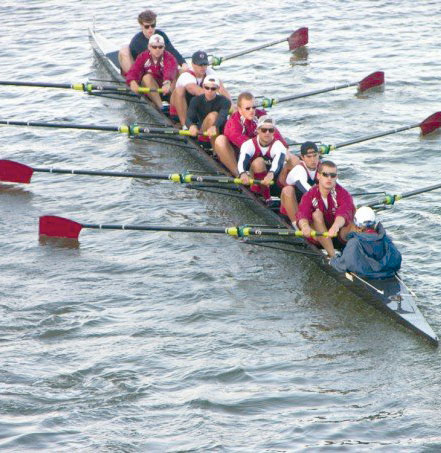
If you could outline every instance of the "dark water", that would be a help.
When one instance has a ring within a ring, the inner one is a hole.
[[[378,313],[337,285],[304,257],[254,248],[227,237],[192,234],[82,231],[79,246],[37,240],[38,216],[53,213],[83,222],[218,225],[259,222],[259,217],[240,202],[225,197],[196,193],[171,183],[35,174],[29,186],[0,185],[1,212],[0,259],[0,448],[6,451],[266,451],[436,451],[440,450],[440,352]],[[148,5],[160,14],[159,23],[185,56],[200,47],[222,56],[286,36],[301,25],[310,27],[308,60],[297,61],[284,44],[224,63],[218,71],[233,95],[245,90],[277,97],[359,80],[377,69],[386,71],[386,90],[357,97],[353,88],[282,104],[272,109],[282,131],[294,140],[312,139],[332,143],[419,122],[438,110],[441,61],[438,2],[345,2],[317,1],[248,3],[224,2],[99,2],[5,1],[0,7],[0,79],[72,83],[106,75],[93,58],[86,32],[95,15],[97,29],[120,46],[137,30],[136,15]],[[136,141],[113,133],[1,127],[2,157],[34,166],[171,172],[199,168],[184,149]],[[341,168],[341,182],[353,192],[364,190],[398,193],[438,182],[441,165],[439,133],[422,139],[416,129],[338,150],[331,157]],[[440,192],[403,200],[381,218],[404,255],[402,278],[416,292],[421,310],[438,334],[441,330],[440,235]],[[149,121],[130,104],[65,91],[0,88],[1,119],[64,121],[117,125],[129,121]]]

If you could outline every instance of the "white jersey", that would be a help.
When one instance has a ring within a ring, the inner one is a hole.
[[[176,87],[184,87],[190,84],[196,83],[198,86],[202,86],[202,82],[205,77],[201,78],[197,78],[194,74],[193,75],[194,71],[193,67],[190,63],[189,68],[190,73],[186,71],[181,74],[177,80],[176,85]],[[206,75],[209,75],[216,76],[216,73],[211,67],[207,67],[206,71]]]
[[[249,170],[252,161],[258,157],[263,157],[266,162],[271,161],[270,171],[274,173],[276,177],[279,173],[284,163],[285,159],[286,148],[281,141],[277,140],[274,141],[267,146],[262,146],[259,141],[257,136],[252,139],[248,140],[241,145],[238,163],[238,170],[239,174]]]
[[[297,164],[288,174],[286,180],[287,185],[297,186],[299,190],[303,193],[305,193],[312,187],[311,182],[316,180],[317,169],[311,170],[303,164]]]

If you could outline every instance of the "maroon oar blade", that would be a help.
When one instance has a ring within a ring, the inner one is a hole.
[[[39,235],[43,235],[51,237],[57,237],[64,238],[77,239],[82,229],[82,225],[78,223],[68,219],[56,216],[42,216],[39,220]]]
[[[362,92],[371,88],[382,85],[385,81],[384,72],[382,71],[378,71],[369,75],[359,82],[359,91]]]
[[[441,126],[441,112],[436,112],[424,120],[420,125],[422,135],[424,135],[428,134],[432,132]]]
[[[299,47],[304,46],[308,43],[308,29],[307,27],[303,27],[295,31],[288,37],[289,49],[290,50],[294,50]]]
[[[7,160],[0,160],[0,181],[19,183],[30,183],[31,178],[33,174],[33,169],[30,167],[13,161]]]

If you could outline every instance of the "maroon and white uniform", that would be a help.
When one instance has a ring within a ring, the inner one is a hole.
[[[131,81],[135,81],[140,84],[145,74],[151,74],[161,88],[164,81],[169,80],[171,83],[175,78],[178,72],[178,67],[176,59],[170,52],[166,51],[163,54],[157,62],[154,61],[149,51],[147,50],[138,55],[134,63],[126,75],[126,83],[130,86]]]
[[[314,186],[302,197],[296,217],[297,223],[298,225],[300,220],[305,219],[311,224],[313,219],[312,216],[314,211],[318,209],[323,212],[325,223],[328,229],[332,226],[337,216],[342,216],[345,220],[345,226],[349,224],[353,219],[355,212],[355,207],[351,196],[348,191],[338,184],[333,188],[325,199],[323,198],[320,192],[318,184]]]
[[[281,141],[275,139],[267,146],[262,146],[259,142],[258,137],[255,137],[243,143],[240,149],[240,153],[238,161],[238,172],[241,174],[249,170],[251,165],[252,161],[261,156],[270,167],[269,170],[274,173],[274,178],[276,180],[283,166],[285,159],[286,148]]]
[[[317,179],[318,167],[314,170],[310,170],[302,161],[294,167],[288,174],[286,178],[286,185],[290,185],[294,187],[296,196],[297,202],[300,202],[302,197],[306,193],[318,182]],[[280,213],[284,215],[288,215],[286,209],[283,205],[280,208]]]
[[[184,87],[190,84],[194,83],[199,86],[202,86],[203,81],[206,76],[216,76],[216,72],[210,67],[206,67],[206,75],[201,78],[197,78],[191,64],[190,63],[189,69],[183,72],[179,77],[176,84],[176,87]]]
[[[224,129],[224,134],[232,145],[239,150],[244,143],[257,135],[257,122],[259,117],[267,114],[265,110],[261,109],[256,109],[254,118],[250,120],[245,119],[238,111],[232,114],[226,123]],[[274,138],[281,141],[287,149],[288,145],[276,127],[274,135]]]

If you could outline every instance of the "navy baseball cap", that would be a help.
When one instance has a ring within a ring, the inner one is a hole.
[[[209,62],[207,53],[203,51],[199,50],[200,51],[196,51],[192,56],[192,63],[196,64],[197,65],[209,65]]]

